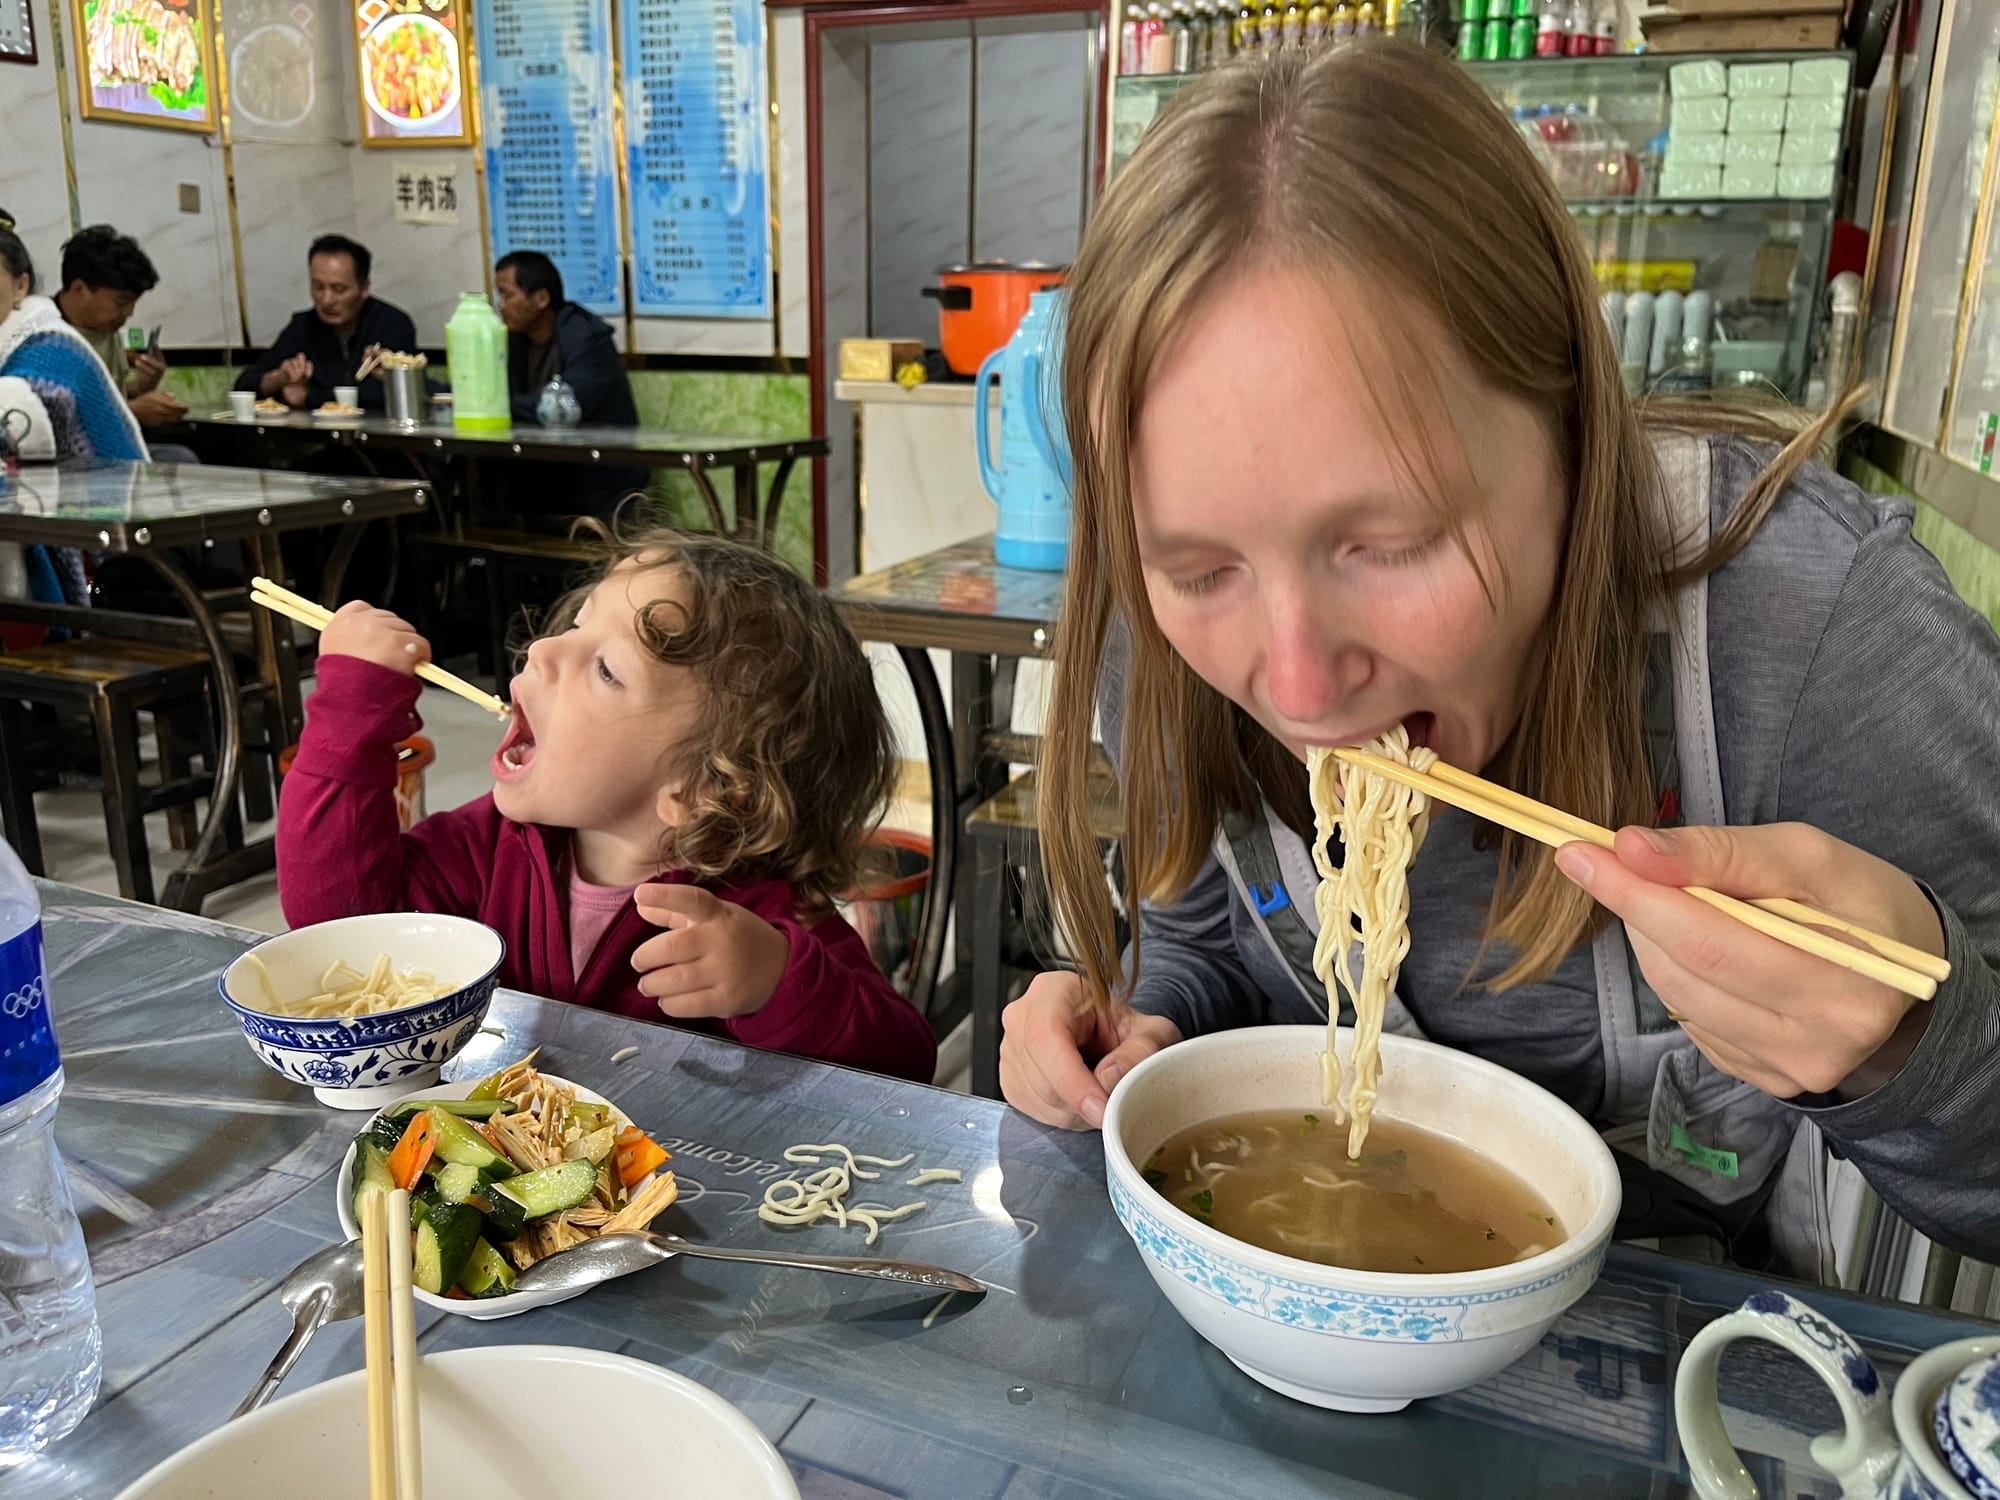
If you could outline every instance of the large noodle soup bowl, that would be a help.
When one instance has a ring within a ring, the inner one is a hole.
[[[1225,1235],[1170,1204],[1143,1180],[1142,1165],[1178,1131],[1221,1117],[1271,1109],[1319,1110],[1323,1027],[1269,1026],[1206,1035],[1169,1047],[1136,1066],[1115,1088],[1102,1126],[1110,1200],[1158,1286],[1186,1322],[1254,1379],[1297,1400],[1344,1411],[1382,1412],[1479,1383],[1527,1353],[1598,1276],[1620,1205],[1619,1177],[1611,1153],[1588,1123],[1546,1091],[1498,1066],[1426,1041],[1384,1036],[1378,1117],[1422,1127],[1494,1160],[1539,1191],[1569,1235],[1561,1244],[1523,1261],[1475,1272],[1410,1275],[1346,1270],[1271,1252]],[[1338,1048],[1345,1062],[1353,1034],[1342,1028]]]
[[[373,1111],[412,1090],[437,1082],[442,1067],[475,1037],[490,1004],[506,945],[498,933],[478,922],[453,916],[417,913],[384,913],[332,920],[275,936],[241,954],[221,975],[218,988],[257,1056],[281,1076],[311,1088],[321,1103],[340,1109]],[[289,1000],[319,993],[323,977],[338,962],[367,973],[383,953],[395,969],[430,973],[445,991],[428,1001],[346,1019],[308,1019],[270,1013],[270,992]]]

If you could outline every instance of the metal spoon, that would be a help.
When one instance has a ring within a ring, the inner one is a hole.
[[[255,1387],[232,1414],[232,1420],[256,1410],[268,1402],[299,1359],[311,1337],[327,1323],[359,1317],[363,1311],[363,1278],[361,1241],[353,1240],[318,1251],[294,1268],[278,1289],[281,1302],[296,1315],[292,1331]]]
[[[697,1244],[675,1235],[653,1231],[634,1231],[600,1236],[540,1261],[520,1274],[513,1289],[517,1292],[566,1291],[582,1288],[681,1254],[702,1258],[814,1270],[900,1282],[976,1295],[986,1291],[981,1283],[958,1272],[922,1263],[865,1257],[812,1255]]]

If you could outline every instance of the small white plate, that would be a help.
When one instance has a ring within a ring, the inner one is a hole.
[[[503,1318],[564,1301],[590,1290],[590,1286],[569,1289],[513,1293],[498,1297],[478,1299],[453,1299],[413,1288],[413,1295],[419,1303],[450,1313],[481,1320]],[[343,1235],[349,1239],[359,1239],[360,1231],[351,1206],[351,1178],[355,1148],[351,1143],[336,1176],[336,1208]],[[398,1099],[462,1099],[468,1097],[479,1080],[436,1084],[402,1093]],[[634,1123],[616,1104],[590,1089],[545,1072],[542,1076],[552,1083],[570,1086],[580,1101],[611,1105],[614,1121],[622,1128]],[[635,1194],[658,1175],[654,1172],[631,1189]]]

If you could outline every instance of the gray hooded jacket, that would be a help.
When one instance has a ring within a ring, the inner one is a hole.
[[[1926,1235],[1984,1260],[2000,1258],[2000,700],[2000,638],[1956,594],[1933,557],[1913,539],[1908,502],[1868,495],[1819,467],[1807,468],[1736,559],[1678,597],[1655,642],[1647,706],[1657,782],[1675,790],[1685,823],[1807,822],[1897,865],[1924,884],[1942,918],[1953,975],[1938,991],[1925,1035],[1900,1075],[1859,1101],[1777,1100],[1716,1070],[1678,1030],[1643,980],[1618,923],[1569,955],[1549,980],[1497,994],[1468,983],[1497,870],[1497,851],[1475,846],[1472,818],[1438,807],[1410,881],[1412,943],[1386,1025],[1491,1059],[1545,1086],[1593,1122],[1619,1154],[1627,1198],[1620,1235],[1708,1240],[1746,1260],[1822,1281],[1832,1276],[1825,1152],[1851,1159],[1883,1199]],[[1182,899],[1140,911],[1143,953],[1133,1004],[1173,1020],[1187,1036],[1248,1024],[1325,1022],[1326,996],[1310,970],[1315,876],[1307,844],[1266,807],[1262,819],[1231,821]],[[1700,543],[1735,507],[1770,451],[1726,438],[1663,440],[1658,449],[1677,529]],[[1106,742],[1118,763],[1127,648],[1120,632],[1109,644],[1099,694]],[[1478,972],[1497,973],[1507,955],[1490,951]]]

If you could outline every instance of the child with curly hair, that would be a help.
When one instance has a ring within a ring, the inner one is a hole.
[[[278,831],[279,888],[287,920],[298,925],[363,913],[412,909],[464,915],[493,926],[508,943],[501,983],[551,998],[726,1036],[737,1042],[930,1082],[936,1060],[929,1024],[884,978],[832,900],[853,883],[892,778],[891,736],[864,652],[828,600],[783,563],[728,538],[656,530],[615,545],[598,579],[563,600],[511,683],[512,719],[492,759],[493,792],[400,832],[394,800],[398,743],[418,728],[416,669],[430,646],[405,620],[358,602],[341,609],[321,636],[317,687],[295,765],[283,784]]]

